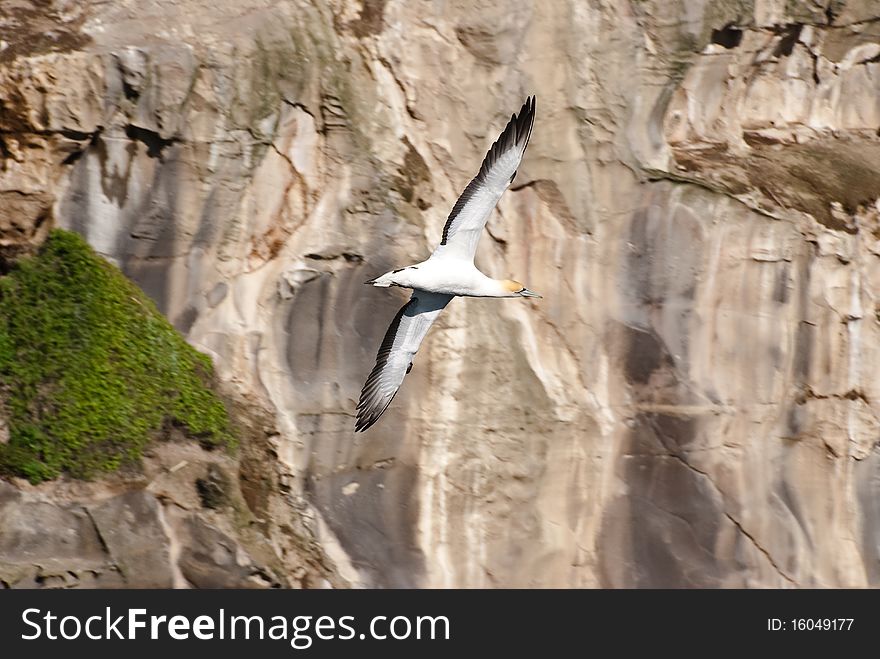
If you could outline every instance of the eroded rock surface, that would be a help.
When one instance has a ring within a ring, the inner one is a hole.
[[[336,576],[334,567],[314,541],[307,511],[293,500],[288,500],[278,486],[260,500],[253,498],[253,471],[260,470],[267,481],[273,481],[274,464],[258,461],[256,440],[236,459],[219,451],[208,451],[180,440],[155,445],[137,469],[125,469],[119,474],[91,482],[62,479],[33,486],[24,481],[0,482],[0,587],[25,588],[117,587],[152,588],[229,588],[318,587],[346,585]],[[224,483],[223,496],[206,505],[197,483],[211,477]]]
[[[401,586],[862,586],[880,585],[878,495],[880,288],[880,12],[867,0],[804,2],[757,0],[423,3],[376,0],[304,2],[167,0],[67,3],[51,4],[58,40],[30,39],[11,28],[12,3],[1,2],[0,99],[0,247],[25,251],[52,222],[78,231],[143,287],[195,345],[211,353],[226,383],[271,405],[278,417],[272,449],[286,476],[268,485],[252,470],[246,495],[256,501],[278,487],[308,502],[323,546],[350,584]],[[361,286],[371,276],[424,257],[439,238],[447,212],[509,115],[529,92],[538,96],[538,119],[526,160],[481,240],[477,263],[494,277],[512,276],[545,295],[541,302],[455,300],[433,328],[400,395],[374,431],[354,437],[352,410],[383,333],[403,296]],[[232,548],[198,519],[164,516],[183,538],[169,578],[215,586],[218,571],[244,578]],[[52,544],[94,566],[108,561],[91,525],[74,507],[54,510],[60,525],[83,529],[78,545]]]

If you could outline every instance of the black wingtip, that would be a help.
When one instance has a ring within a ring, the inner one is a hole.
[[[528,96],[515,120],[516,132],[516,143],[523,145],[523,150],[527,146],[535,119],[536,103],[536,96],[532,95]]]
[[[376,423],[390,405],[396,395],[396,391],[384,402],[384,406],[378,408],[375,404],[376,400],[373,396],[372,386],[381,375],[382,370],[387,362],[390,353],[393,347],[394,340],[401,321],[407,309],[418,302],[418,298],[414,296],[400,308],[388,328],[378,351],[375,364],[361,392],[356,409],[357,417],[355,428],[355,432],[363,432]]]
[[[372,417],[372,415],[359,403],[357,410],[357,416],[354,431],[356,433],[366,431],[377,419]]]
[[[536,95],[528,96],[518,114],[513,114],[499,137],[492,145],[483,160],[478,173],[461,194],[449,214],[442,233],[440,245],[446,245],[451,227],[454,219],[472,197],[475,191],[484,179],[499,155],[515,144],[524,151],[528,144],[534,123],[536,104]]]

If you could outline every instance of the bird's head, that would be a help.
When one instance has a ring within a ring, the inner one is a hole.
[[[542,296],[524,287],[523,284],[517,281],[508,279],[503,281],[504,288],[511,294],[510,297],[514,297],[518,296],[523,297],[527,297],[542,298]]]

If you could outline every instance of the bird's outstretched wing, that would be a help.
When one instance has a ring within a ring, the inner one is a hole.
[[[485,156],[478,174],[468,185],[455,204],[445,224],[440,245],[434,251],[433,256],[449,256],[473,260],[478,242],[490,214],[504,192],[511,184],[525,152],[535,119],[535,96],[527,98],[518,115],[513,115],[502,133]]]
[[[357,408],[356,432],[366,430],[376,422],[390,404],[412,366],[412,361],[430,327],[453,296],[415,290],[411,298],[398,312],[388,329],[378,352],[375,365],[362,390]]]

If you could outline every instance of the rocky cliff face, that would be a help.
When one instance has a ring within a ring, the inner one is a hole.
[[[234,417],[251,425],[243,434],[241,451],[232,456],[223,451],[204,449],[177,436],[151,446],[138,465],[125,467],[120,472],[90,481],[67,479],[33,485],[22,479],[0,482],[0,588],[257,588],[345,586],[327,555],[315,541],[314,520],[306,505],[279,479],[270,440],[275,432],[271,420],[262,415],[258,402],[235,408]]]
[[[371,586],[863,586],[880,584],[880,355],[880,10],[868,0],[603,0],[598,2],[410,3],[383,0],[56,2],[0,4],[0,247],[9,255],[29,249],[51,224],[74,229],[142,286],[192,343],[211,354],[228,385],[274,409],[280,434],[271,439],[288,489],[311,506],[319,540],[348,584]],[[538,120],[523,166],[482,239],[476,263],[494,277],[512,276],[546,296],[541,302],[454,300],[424,343],[407,384],[381,422],[364,436],[351,433],[356,396],[402,295],[361,286],[371,276],[425,257],[439,237],[446,214],[509,115],[529,92],[538,95]]]

